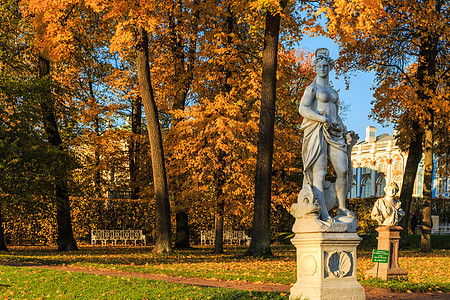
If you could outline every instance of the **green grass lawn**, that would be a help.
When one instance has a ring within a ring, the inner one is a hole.
[[[96,299],[202,299],[287,299],[287,295],[282,293],[254,292],[215,288],[207,288],[141,279],[127,278],[117,278],[106,276],[77,273],[52,271],[47,270],[0,266],[0,299]]]
[[[33,247],[10,247],[10,253],[0,253],[0,259],[12,261],[33,262],[48,265],[62,265],[97,268],[154,274],[163,274],[173,276],[194,277],[259,283],[264,282],[291,285],[296,281],[296,274],[295,248],[291,245],[279,245],[271,247],[275,257],[265,258],[244,257],[246,247],[226,247],[223,255],[213,255],[211,247],[200,247],[189,250],[180,250],[162,255],[151,254],[151,247],[81,247],[81,251],[60,253],[53,248]],[[418,240],[416,236],[412,236],[412,246],[404,250],[400,250],[399,265],[409,272],[409,281],[389,281],[363,280],[363,273],[375,265],[371,261],[371,252],[377,242],[373,236],[365,236],[358,252],[358,278],[364,286],[386,287],[391,289],[405,292],[409,290],[413,292],[434,291],[450,292],[450,280],[449,276],[450,262],[450,252],[448,248],[450,236],[433,236],[435,250],[430,253],[423,253],[419,251],[417,246]]]

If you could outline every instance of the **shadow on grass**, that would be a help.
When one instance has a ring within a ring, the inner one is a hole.
[[[279,300],[277,299],[283,300],[288,299],[288,298],[287,294],[281,293],[277,293],[257,292],[253,291],[251,292],[247,291],[229,290],[219,295],[213,295],[207,298],[209,299],[220,300],[243,299],[241,300],[248,299],[259,299],[257,300],[266,299],[271,299]]]
[[[176,249],[169,253],[161,254],[156,254],[152,253],[152,247],[96,246],[81,246],[80,251],[58,252],[55,248],[45,247],[10,247],[11,251],[0,256],[2,259],[24,262],[36,263],[46,265],[56,265],[82,263],[86,263],[110,265],[133,265],[137,266],[165,264],[165,265],[176,264],[181,262],[192,264],[202,264],[206,262],[236,262],[243,261],[247,262],[256,261],[291,261],[295,260],[295,248],[291,245],[277,245],[272,247],[274,255],[272,256],[254,257],[246,255],[247,247],[243,247],[233,246],[225,248],[225,253],[218,255],[212,253],[212,247],[194,247],[190,249]]]
[[[218,255],[212,253],[213,246],[200,246],[189,249],[181,249],[163,254],[152,254],[152,247],[114,246],[86,246],[80,247],[80,251],[66,252],[58,252],[55,248],[45,247],[10,247],[10,253],[0,253],[0,259],[11,261],[28,262],[36,263],[45,265],[82,264],[89,267],[99,265],[115,267],[151,267],[162,265],[190,264],[195,269],[206,263],[224,263],[281,262],[295,262],[295,248],[291,245],[273,245],[271,248],[274,256],[259,257],[245,256],[247,246],[231,246],[225,247],[225,253]],[[370,257],[371,251],[377,247],[376,234],[362,236],[362,241],[358,249],[358,257]],[[411,246],[400,251],[408,251],[408,256],[419,257],[433,255],[420,252],[420,235],[410,235]],[[450,235],[432,235],[432,249],[439,251],[443,249],[449,249]],[[146,272],[145,268],[141,268],[141,271]]]

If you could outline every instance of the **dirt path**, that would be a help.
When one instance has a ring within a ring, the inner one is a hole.
[[[42,265],[33,263],[4,261],[0,260],[0,265],[18,267],[25,267],[43,269],[58,271],[65,271],[77,273],[81,273],[119,277],[128,277],[144,279],[164,281],[174,283],[200,286],[205,287],[214,287],[253,291],[276,292],[283,292],[288,293],[291,287],[287,285],[265,283],[261,284],[233,281],[225,281],[209,279],[181,277],[176,277],[161,275],[120,271],[101,269],[75,267],[73,266],[56,266]],[[450,293],[400,293],[392,292],[387,289],[375,288],[367,287],[366,292],[366,300],[382,300],[386,299],[417,300],[427,299],[438,300],[450,300]]]

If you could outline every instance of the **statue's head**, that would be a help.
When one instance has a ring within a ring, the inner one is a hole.
[[[320,62],[324,62],[328,63],[329,67],[329,70],[333,69],[335,65],[335,63],[333,59],[329,56],[329,50],[325,48],[320,48],[315,51],[315,56],[312,64],[313,68],[313,69],[317,74],[316,67]]]
[[[385,193],[387,196],[393,197],[398,193],[399,189],[398,185],[394,182],[390,182],[384,189]]]

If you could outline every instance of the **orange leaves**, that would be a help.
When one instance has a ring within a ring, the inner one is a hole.
[[[258,122],[259,118],[260,76],[260,62],[249,63],[245,71],[233,72],[228,81],[232,87],[228,95],[218,89],[214,95],[208,86],[194,84],[194,91],[203,96],[199,99],[197,104],[187,108],[184,112],[176,112],[175,117],[183,119],[169,131],[165,144],[167,149],[169,180],[182,176],[183,180],[177,182],[177,200],[201,203],[201,205],[212,205],[218,175],[223,176],[222,199],[226,201],[228,214],[251,216],[254,190],[254,175],[256,163]],[[300,127],[301,119],[297,111],[301,92],[313,77],[310,55],[294,51],[280,54],[278,80],[277,120],[275,130],[275,149],[274,158],[273,197],[274,205],[280,205],[287,207],[298,192],[300,181],[301,165],[301,134]],[[250,223],[250,217],[244,221]]]
[[[123,21],[116,24],[114,34],[110,40],[111,44],[109,48],[110,52],[116,52],[120,53],[122,57],[127,57],[123,53],[125,49],[131,49],[134,45],[135,41],[134,40],[134,34],[132,30],[132,27],[129,21]]]
[[[256,149],[253,139],[257,129],[256,118],[250,119],[246,112],[256,109],[249,102],[240,100],[234,102],[233,98],[228,97],[223,94],[219,94],[213,99],[202,99],[201,103],[186,109],[184,114],[178,113],[177,116],[183,115],[183,119],[172,130],[170,137],[166,140],[169,165],[168,170],[170,180],[176,173],[178,178],[184,173],[188,176],[183,184],[187,186],[178,198],[195,199],[202,202],[213,196],[216,187],[215,182],[219,173],[222,174],[223,186],[223,196],[232,207],[239,206],[239,199],[245,199],[252,196],[252,174],[251,170],[255,165]],[[171,176],[171,172],[176,172]]]
[[[448,30],[444,29],[449,24],[448,8],[439,5],[434,1],[419,3],[414,2],[362,0],[339,0],[331,2],[326,2],[322,10],[329,19],[328,28],[330,35],[341,42],[341,56],[338,64],[342,72],[353,70],[374,70],[377,74],[373,115],[378,121],[398,122],[401,115],[407,111],[410,118],[422,121],[431,120],[429,112],[433,110],[437,112],[446,109],[443,95],[447,94],[448,86],[445,82],[449,80],[440,76],[449,70],[448,64],[440,64],[441,59],[447,55],[448,50],[439,52],[432,49],[449,49],[450,43],[450,36]]]
[[[282,9],[281,5],[279,0],[255,0],[250,3],[250,8],[256,11],[263,10],[269,10],[273,13],[275,14],[275,12],[280,13],[281,13]]]
[[[318,13],[324,12],[328,18],[327,28],[331,36],[339,35],[339,38],[350,39],[355,33],[362,38],[376,38],[376,36],[371,36],[370,31],[379,27],[380,26],[379,21],[386,17],[382,1],[358,0],[340,0],[334,1],[332,5],[322,6]]]

